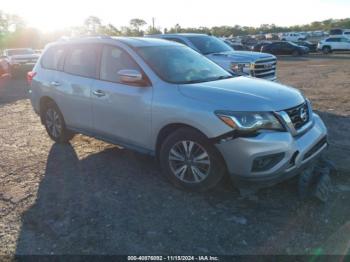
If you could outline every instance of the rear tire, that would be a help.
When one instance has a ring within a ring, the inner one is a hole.
[[[331,53],[331,48],[327,46],[323,47],[322,50],[323,54],[327,54]]]
[[[65,122],[62,114],[58,107],[53,101],[50,101],[44,105],[44,107],[41,112],[41,117],[44,125],[48,134],[52,140],[58,143],[67,143],[73,138],[74,134],[66,128]]]
[[[189,128],[181,128],[168,136],[161,145],[160,154],[160,162],[163,174],[176,186],[182,189],[193,191],[206,191],[216,186],[223,177],[226,171],[226,166],[219,152],[210,142],[206,137],[196,130]]]
[[[293,56],[300,56],[301,55],[299,51],[298,50],[294,50],[292,53]]]

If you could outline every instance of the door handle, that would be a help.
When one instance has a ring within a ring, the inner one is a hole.
[[[49,84],[52,86],[60,86],[61,84],[62,83],[55,81],[53,81]]]
[[[101,90],[94,90],[93,93],[95,96],[100,97],[105,96],[105,93]]]

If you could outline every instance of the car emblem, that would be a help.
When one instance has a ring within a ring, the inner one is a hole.
[[[272,68],[272,64],[265,64],[264,67],[264,69],[271,69]]]
[[[299,115],[300,119],[304,122],[306,122],[308,117],[308,114],[304,107],[303,106],[300,110]]]

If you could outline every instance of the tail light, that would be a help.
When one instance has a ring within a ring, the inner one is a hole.
[[[32,71],[31,71],[27,73],[27,81],[28,85],[31,85],[32,81],[36,74],[36,72]]]

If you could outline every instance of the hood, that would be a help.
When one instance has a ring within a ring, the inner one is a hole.
[[[38,59],[39,57],[39,55],[37,54],[27,54],[23,55],[13,55],[9,57],[12,59]]]
[[[294,107],[304,102],[305,100],[302,94],[298,90],[271,81],[241,76],[229,79],[208,82],[195,84],[189,84],[179,85],[179,91],[185,96],[201,102],[208,103],[215,107],[215,110],[249,111],[278,111]]]
[[[227,52],[217,53],[206,55],[209,59],[214,59],[212,60],[219,59],[228,59],[233,61],[231,62],[253,62],[257,60],[264,59],[272,59],[276,57],[270,54],[257,52],[245,51],[229,51]]]

